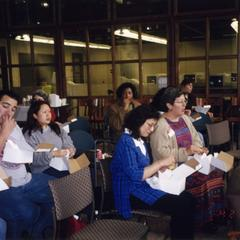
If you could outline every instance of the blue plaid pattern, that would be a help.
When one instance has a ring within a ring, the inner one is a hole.
[[[159,198],[166,194],[166,193],[159,190],[152,189],[146,182],[142,180],[143,176],[144,167],[148,166],[150,162],[150,159],[148,154],[145,156],[141,151],[139,147],[136,147],[132,137],[127,133],[123,133],[116,146],[113,158],[111,167],[113,187],[115,206],[119,213],[125,218],[131,218],[130,194],[138,198],[147,204],[151,205],[155,203]]]

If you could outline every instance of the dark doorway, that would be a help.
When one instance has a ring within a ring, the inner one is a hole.
[[[1,91],[3,88],[4,90],[9,89],[10,86],[9,81],[7,70],[7,59],[6,48],[4,47],[0,47],[0,87]]]

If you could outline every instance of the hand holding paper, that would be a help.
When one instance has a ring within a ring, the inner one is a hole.
[[[189,156],[195,154],[199,154],[208,153],[208,149],[204,147],[194,146],[196,145],[191,145],[187,148],[186,149],[187,153]]]
[[[69,152],[66,148],[63,152],[63,150],[54,150],[54,152],[55,152],[59,151],[63,153],[65,152],[66,154],[60,157],[53,157],[51,160],[49,165],[53,168],[54,168],[60,171],[64,171],[68,170],[68,164],[69,156]]]
[[[167,158],[159,160],[161,162],[160,171],[163,171],[168,168],[171,169],[171,168],[175,168],[176,162],[174,157],[172,156],[170,156]]]

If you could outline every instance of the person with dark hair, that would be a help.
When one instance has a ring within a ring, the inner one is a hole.
[[[109,133],[110,137],[116,141],[120,136],[122,132],[123,127],[123,123],[125,115],[134,108],[140,105],[140,103],[136,100],[138,96],[136,87],[132,83],[126,82],[124,83],[123,83],[117,88],[116,93],[117,99],[116,103],[112,104],[109,109],[108,113]]]
[[[185,115],[186,100],[183,93],[178,88],[168,87],[164,92],[164,94],[159,98],[159,102],[161,102],[161,109],[157,109],[165,112],[164,113],[157,123],[157,128],[150,137],[150,143],[152,151],[153,160],[156,161],[173,155],[175,158],[178,165],[188,160],[188,157],[195,154],[199,154],[208,153],[208,149],[204,148],[197,132],[187,115]],[[186,189],[196,197],[197,201],[197,205],[196,224],[198,228],[202,227],[206,224],[211,222],[224,213],[224,190],[223,173],[220,171],[216,170],[207,175],[197,172],[187,178]],[[207,225],[212,227],[208,230],[213,230],[214,225],[212,223]]]
[[[31,165],[31,169],[33,173],[37,173],[42,172],[57,177],[61,177],[66,175],[69,171],[59,171],[49,166],[51,159],[55,157],[64,157],[68,155],[70,157],[74,156],[75,150],[73,143],[71,139],[68,135],[66,131],[60,128],[59,125],[51,120],[51,112],[50,107],[48,103],[44,101],[34,101],[29,108],[27,122],[23,130],[25,138],[29,145],[36,149],[39,144],[44,143],[49,143],[53,145],[57,149],[49,152],[35,152],[33,158],[33,162]]]
[[[35,101],[44,101],[49,103],[49,97],[47,93],[41,89],[39,89],[35,91],[32,96],[32,100],[31,103]],[[52,107],[51,109],[51,113],[52,121],[55,121],[56,119],[56,114],[53,109]]]
[[[196,106],[196,98],[192,93],[194,80],[192,79],[191,79],[185,78],[187,79],[183,79],[180,85],[181,89],[181,90],[184,94],[187,101],[186,108],[184,109],[191,110],[193,106]]]
[[[162,97],[162,94],[163,96],[165,89],[166,91],[166,87],[161,88],[155,95],[154,95],[151,103],[150,103],[152,107],[154,107],[159,113],[163,113],[163,112],[162,108],[163,110],[162,102],[158,100]]]
[[[19,163],[14,159],[8,159],[12,162],[4,161],[5,151],[9,144],[13,143],[19,146],[19,148],[27,150],[31,152],[33,150],[26,142],[21,130],[16,123],[13,117],[16,110],[19,98],[13,91],[4,91],[0,91],[0,167],[11,179],[11,186],[6,190],[0,191],[0,217],[4,219],[7,223],[7,239],[21,239],[23,232],[27,232],[33,239],[42,239],[44,229],[52,226],[52,214],[51,209],[53,205],[53,199],[47,181],[54,178],[44,174],[32,174],[27,171],[24,163]],[[17,160],[19,156],[15,156]]]
[[[171,215],[171,235],[172,239],[192,239],[194,230],[193,225],[193,219],[195,207],[194,199],[190,193],[182,192],[179,196],[165,193],[165,192],[151,188],[147,183],[146,179],[152,176],[160,170],[163,171],[175,162],[174,156],[170,156],[158,160],[151,164],[148,152],[144,141],[155,129],[159,115],[151,106],[143,105],[137,107],[127,114],[124,123],[125,130],[122,134],[115,148],[111,167],[115,205],[115,206],[119,213],[124,218],[131,218],[131,207],[138,209],[145,209],[162,211],[167,214]]]
[[[32,96],[32,101],[39,101],[39,100],[43,101],[48,102],[48,94],[44,91],[41,89],[39,89],[35,91]]]
[[[193,86],[194,81],[191,79],[185,79],[180,83],[181,90],[183,93],[186,99],[186,101],[185,114],[186,114],[193,117],[196,114],[196,111],[192,108],[195,106],[197,106],[196,99],[196,97],[192,94]],[[200,119],[196,120],[193,121],[193,124],[197,131],[202,134],[203,139],[206,144],[207,140],[207,133],[206,124],[208,124],[212,123],[211,117],[212,118],[213,117],[213,113],[209,112],[206,114],[202,113],[198,113],[198,114],[200,117]],[[193,120],[195,118],[192,118],[192,119]]]

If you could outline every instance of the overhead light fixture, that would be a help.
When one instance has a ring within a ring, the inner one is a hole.
[[[41,36],[33,35],[33,42],[39,43],[54,44],[54,40],[53,38],[45,37]],[[80,47],[86,47],[86,43],[85,42],[70,40],[64,40],[64,44],[65,46]],[[111,46],[109,45],[93,43],[90,42],[89,45],[90,48],[101,49],[107,49],[107,50],[111,49]],[[15,37],[16,40],[23,41],[30,41],[30,36],[27,34],[22,34],[24,35],[19,35]]]
[[[238,33],[238,22],[236,18],[233,18],[231,24],[232,29],[233,28],[236,33]]]
[[[49,3],[46,1],[42,1],[41,4],[42,7],[47,8],[49,7]]]
[[[122,28],[124,29],[119,29],[114,31],[114,34],[118,36],[126,37],[127,38],[138,39],[138,32],[131,30],[130,30],[126,28]],[[162,44],[166,45],[167,43],[167,39],[163,38],[148,34],[144,33],[141,34],[141,39],[144,41],[152,42],[160,44]]]

